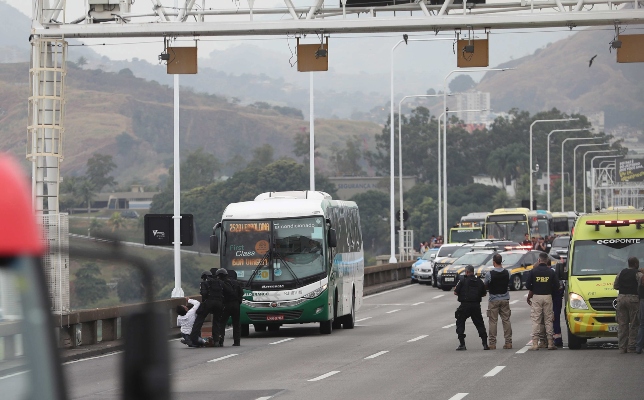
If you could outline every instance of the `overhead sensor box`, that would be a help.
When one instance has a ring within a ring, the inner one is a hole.
[[[471,1],[473,0],[467,0],[465,4],[486,4],[486,0],[477,0]],[[444,4],[445,0],[430,0],[429,3],[431,5],[440,5]],[[452,4],[456,5],[459,4],[463,4],[463,0],[454,0]]]
[[[616,40],[622,42],[620,47],[612,46],[617,49],[617,63],[625,63],[644,62],[644,34],[638,34],[622,35],[620,34]]]
[[[131,9],[132,0],[88,0],[88,15],[92,23],[97,23],[115,21],[118,19],[126,21],[130,20],[122,16],[130,13]]]
[[[346,7],[363,7],[367,8],[372,7],[382,7],[387,6],[409,4],[416,3],[416,0],[346,0]],[[340,7],[342,7],[342,3],[340,0]]]

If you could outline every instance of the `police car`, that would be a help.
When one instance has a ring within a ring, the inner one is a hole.
[[[476,249],[472,248],[470,252],[460,257],[451,265],[443,268],[440,272],[439,284],[443,290],[447,291],[456,286],[461,276],[464,275],[464,270],[467,265],[472,265],[476,269],[484,264],[491,259],[493,255],[497,253],[497,248],[483,249]]]
[[[529,250],[524,246],[513,246],[507,250],[499,253],[502,257],[502,267],[510,272],[509,290],[521,290],[524,286],[528,276],[528,273],[538,261],[538,257],[541,251],[535,250]],[[475,269],[475,274],[483,279],[487,273],[494,268],[492,258],[482,266]],[[559,261],[556,257],[549,256],[552,265]]]
[[[411,271],[411,279],[412,283],[417,283],[415,282],[431,284],[433,280],[432,269],[433,261],[437,253],[438,249],[430,249],[424,253],[423,256],[418,258],[417,261],[412,264]]]
[[[433,286],[436,286],[440,287],[440,280],[438,274],[444,268],[452,264],[457,259],[471,250],[472,244],[464,244],[448,244],[441,246],[433,264],[433,268],[432,272],[433,276]]]

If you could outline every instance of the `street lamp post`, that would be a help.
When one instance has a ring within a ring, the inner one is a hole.
[[[446,235],[449,233],[446,230],[443,234],[443,229],[442,221],[446,219],[446,215],[442,215],[442,183],[441,174],[442,168],[440,152],[441,154],[441,120],[445,119],[445,113],[441,113],[438,118],[438,146],[439,150],[438,177],[438,196],[439,236]],[[478,112],[489,111],[485,109],[471,109],[469,110],[448,110],[447,113],[470,112]],[[442,160],[445,164],[447,160],[443,158]]]
[[[576,152],[578,148],[582,147],[597,146],[610,145],[610,143],[599,143],[597,144],[593,143],[590,143],[586,144],[581,144],[576,146],[573,151],[573,211],[577,212],[576,207]]]
[[[580,120],[577,118],[566,118],[564,119],[550,119],[536,120],[531,123],[529,131],[529,159],[530,181],[530,188],[529,209],[532,210],[533,208],[533,174],[532,170],[533,166],[532,143],[533,131],[533,127],[536,123],[547,122],[559,122]],[[548,194],[549,192],[549,185],[548,187]],[[549,181],[549,174],[548,179]]]
[[[613,150],[610,149],[606,150],[599,150],[589,151],[585,152],[582,158],[583,162],[582,166],[583,180],[583,212],[586,213],[586,191],[587,187],[586,180],[587,180],[585,174],[586,174],[585,163],[586,155],[587,155],[591,153],[601,153],[616,152],[616,150]],[[592,165],[591,167],[591,177],[592,175]]]
[[[547,136],[547,182],[548,187],[547,194],[547,210],[550,210],[550,196],[551,188],[550,167],[550,154],[549,150],[550,142],[550,137],[553,133],[562,132],[573,132],[586,130],[588,129],[577,128],[575,129],[556,129],[551,131]],[[563,174],[561,178],[562,180],[562,186],[563,184]]]
[[[398,110],[398,143],[399,151],[398,149],[399,165],[399,201],[400,207],[399,214],[400,223],[399,246],[399,253],[402,261],[406,260],[403,255],[404,240],[402,236],[403,226],[403,186],[402,181],[403,177],[402,170],[402,132],[401,117],[402,113],[401,108],[403,102],[409,98],[428,98],[442,96],[439,94],[432,95],[409,95],[405,96],[399,101]],[[440,158],[438,161],[440,166]]]
[[[444,98],[443,111],[445,118],[445,122],[443,125],[443,173],[442,181],[443,187],[443,232],[447,235],[447,177],[446,158],[447,148],[446,144],[447,124],[447,80],[454,72],[471,73],[477,72],[504,71],[513,69],[515,68],[476,68],[474,69],[456,69],[449,72],[444,78],[443,93]]]
[[[594,140],[600,138],[598,137],[577,137],[573,138],[569,138],[565,139],[562,141],[561,164],[561,174],[562,178],[561,193],[561,212],[564,212],[564,186],[563,182],[564,170],[564,150],[565,144],[567,141],[576,140]]]
[[[593,193],[591,197],[591,210],[595,210],[595,179],[592,180],[591,192]],[[617,155],[613,155],[615,156],[596,156],[591,159],[591,171],[592,171],[594,167],[594,163],[595,159],[602,158],[615,158],[619,156]],[[599,163],[599,168],[601,168],[603,164],[608,161],[603,161]],[[614,163],[615,161],[616,160],[611,161]],[[608,165],[610,166],[610,160]],[[600,196],[600,202],[601,200],[601,194]],[[600,205],[601,207],[601,202]]]
[[[407,38],[400,40],[392,47],[391,52],[390,83],[391,84],[390,91],[390,254],[389,263],[396,263],[394,238],[395,236],[395,212],[394,175],[394,51],[402,42],[407,43],[410,41],[454,41],[450,38],[428,38],[412,39]]]

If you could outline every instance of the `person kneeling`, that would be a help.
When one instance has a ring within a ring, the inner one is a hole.
[[[176,311],[178,315],[177,320],[177,324],[180,328],[182,338],[181,343],[188,345],[188,347],[204,347],[206,341],[199,336],[196,344],[192,343],[190,336],[196,317],[196,313],[200,306],[200,302],[196,300],[187,298],[188,305],[177,305]]]

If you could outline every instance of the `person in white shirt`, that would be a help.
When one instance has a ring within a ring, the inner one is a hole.
[[[196,312],[200,306],[200,302],[194,299],[186,298],[189,305],[177,305],[176,311],[178,315],[177,320],[177,324],[180,328],[181,334],[183,338],[181,342],[191,347],[203,347],[205,344],[205,340],[199,336],[197,345],[194,345],[190,339],[190,335],[196,318]]]

